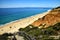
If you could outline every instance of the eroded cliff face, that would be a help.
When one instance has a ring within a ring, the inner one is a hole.
[[[31,24],[31,25],[35,26],[39,26],[38,27],[42,25],[45,25],[45,27],[49,27],[48,26],[56,24],[58,22],[60,22],[60,7],[58,7],[53,9],[48,13],[48,14],[41,18],[40,18]]]

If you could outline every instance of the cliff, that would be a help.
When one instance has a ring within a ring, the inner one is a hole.
[[[53,25],[59,22],[60,22],[60,7],[56,7],[58,8],[53,8],[49,13],[41,18],[40,18],[31,24],[31,25],[39,27],[39,26],[44,25],[46,27],[51,26],[49,25]]]

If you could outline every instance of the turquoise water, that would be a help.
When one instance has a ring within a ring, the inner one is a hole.
[[[52,8],[0,8],[0,25],[8,23],[12,21],[13,21],[27,17],[41,13],[45,12],[50,9]]]

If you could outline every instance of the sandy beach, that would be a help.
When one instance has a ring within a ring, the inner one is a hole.
[[[41,14],[34,15],[29,17],[17,20],[6,24],[2,26],[0,26],[0,35],[4,33],[12,33],[17,32],[19,28],[24,28],[28,25],[32,23],[37,20],[37,19],[42,17],[47,14],[48,14],[49,11],[48,11],[46,12],[45,12]]]

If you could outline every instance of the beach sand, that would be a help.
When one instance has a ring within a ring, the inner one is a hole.
[[[25,18],[14,21],[9,23],[2,26],[0,26],[0,35],[4,33],[12,33],[17,32],[19,28],[24,28],[35,21],[47,14],[48,14],[49,10],[48,12],[45,12],[41,14],[39,14]],[[23,16],[23,15],[22,14],[22,16]]]

